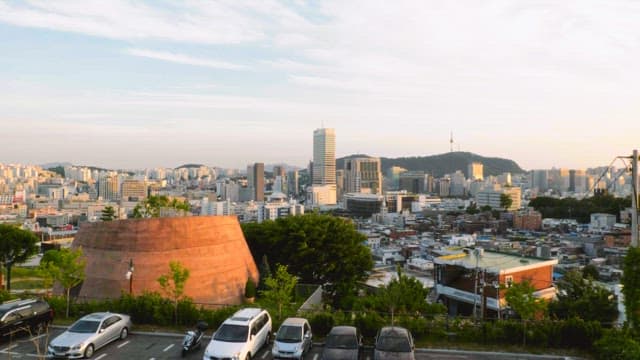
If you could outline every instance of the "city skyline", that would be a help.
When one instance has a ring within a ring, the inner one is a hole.
[[[628,155],[639,145],[634,135],[640,130],[640,70],[635,64],[639,58],[640,4],[632,1],[502,2],[430,2],[402,1],[392,4],[351,1],[313,3],[268,1],[253,2],[181,3],[112,1],[106,2],[37,1],[9,2],[0,0],[0,41],[4,46],[0,64],[0,125],[5,136],[0,144],[0,162],[37,164],[66,161],[78,164],[117,168],[174,167],[187,162],[240,169],[253,162],[269,164],[284,163],[304,167],[313,156],[313,128],[336,128],[336,158],[357,153],[380,157],[423,156],[449,152],[449,133],[453,132],[454,150],[511,159],[527,170],[551,168],[589,168],[608,164],[615,156]]]

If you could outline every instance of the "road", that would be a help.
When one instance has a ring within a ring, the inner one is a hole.
[[[92,360],[104,360],[133,359],[146,360],[181,359],[181,337],[172,337],[143,334],[131,334],[127,339],[114,342],[101,349],[97,350]],[[62,329],[51,329],[49,337],[45,336],[36,337],[22,336],[10,341],[6,339],[0,342],[0,360],[11,359],[39,359],[36,344],[42,349],[42,353],[46,353],[46,345],[48,338],[52,339],[63,331]],[[566,359],[562,357],[542,357],[530,355],[470,352],[461,352],[441,350],[418,349],[416,353],[416,359],[421,360],[528,360],[536,359],[557,360]],[[309,354],[305,355],[305,360],[319,360],[322,346],[314,346]],[[203,344],[201,349],[188,354],[184,359],[202,359],[204,349],[208,343],[208,338]],[[262,349],[253,359],[258,360],[272,360],[270,347]],[[363,360],[372,360],[372,350],[365,350]]]

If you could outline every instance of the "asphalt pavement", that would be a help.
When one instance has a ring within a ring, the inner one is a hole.
[[[118,340],[96,351],[91,359],[98,360],[133,359],[138,360],[181,359],[181,343],[182,337],[178,334],[167,334],[137,333],[135,331],[124,340]],[[13,339],[3,339],[0,343],[0,360],[11,359],[46,359],[46,343],[65,330],[60,328],[51,328],[49,333],[38,337],[21,336]],[[442,360],[541,360],[567,360],[571,358],[558,356],[545,356],[522,354],[491,352],[473,352],[438,349],[416,349],[416,359],[423,360],[437,359]],[[204,351],[210,339],[206,339],[203,343],[201,349],[189,353],[184,359],[202,359]],[[315,345],[305,357],[305,360],[319,360],[322,350],[322,346]],[[262,349],[253,359],[258,360],[272,360],[270,345]],[[373,360],[372,349],[366,349],[363,355],[363,360]]]

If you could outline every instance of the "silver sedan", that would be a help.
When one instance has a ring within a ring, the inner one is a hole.
[[[127,337],[132,324],[129,316],[121,314],[105,312],[88,314],[78,320],[60,335],[51,341],[48,348],[48,352],[51,357],[56,358],[74,359],[83,358],[91,358],[96,350],[117,339],[124,339]]]

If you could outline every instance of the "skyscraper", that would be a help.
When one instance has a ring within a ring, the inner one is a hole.
[[[312,183],[315,185],[336,185],[336,179],[335,144],[335,130],[330,128],[323,128],[314,130],[313,151],[313,176]]]
[[[335,129],[322,128],[314,130],[313,149],[312,186],[308,188],[307,195],[307,203],[313,205],[327,205],[336,204],[336,173],[335,150]]]
[[[251,189],[252,195],[252,199],[256,201],[264,201],[264,163],[254,163],[254,164],[247,166],[247,181],[248,185]]]

